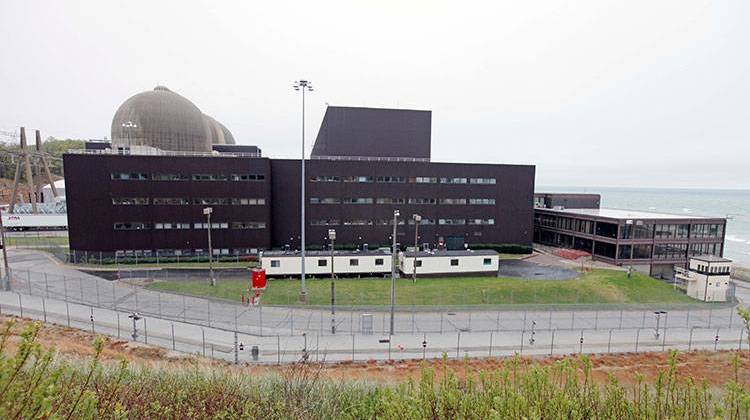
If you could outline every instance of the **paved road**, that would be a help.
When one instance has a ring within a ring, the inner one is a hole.
[[[335,319],[337,334],[332,337],[330,308],[246,307],[228,302],[195,298],[146,290],[117,281],[108,281],[61,265],[44,253],[21,249],[9,251],[9,258],[14,276],[13,293],[4,293],[0,301],[4,308],[18,307],[18,296],[42,314],[42,301],[50,303],[45,310],[57,314],[57,323],[66,312],[64,301],[88,305],[70,305],[74,326],[89,328],[89,312],[93,310],[101,331],[116,337],[116,317],[120,314],[120,331],[125,330],[129,312],[137,312],[145,317],[151,332],[150,342],[172,348],[171,325],[176,327],[175,346],[178,350],[201,353],[213,343],[216,357],[233,358],[233,331],[239,331],[239,342],[260,345],[265,362],[280,358],[287,361],[298,359],[307,339],[307,349],[319,349],[318,358],[351,360],[353,342],[355,359],[387,357],[387,345],[377,340],[388,335],[389,315],[386,308],[338,310]],[[535,307],[527,305],[511,305],[488,309],[432,309],[400,308],[395,317],[395,334],[392,344],[392,357],[422,357],[421,341],[428,339],[428,356],[438,357],[443,351],[466,353],[471,356],[511,354],[522,351],[526,354],[568,353],[580,350],[580,336],[584,336],[584,351],[629,351],[642,350],[673,346],[685,348],[693,343],[712,348],[718,330],[719,345],[735,348],[739,345],[740,323],[732,307],[688,307],[678,308],[652,307]],[[746,298],[750,289],[738,288],[738,294]],[[653,309],[666,309],[668,313],[656,316]],[[658,321],[660,339],[654,338]],[[529,343],[533,329],[535,344]],[[396,345],[403,345],[404,351],[397,350]],[[667,342],[662,334],[666,327]],[[203,345],[203,333],[208,344]]]

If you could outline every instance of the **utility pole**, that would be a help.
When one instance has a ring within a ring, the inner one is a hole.
[[[392,242],[392,262],[391,279],[390,302],[390,325],[389,334],[390,336],[394,335],[395,289],[395,285],[397,265],[397,219],[400,214],[399,210],[394,210]]]
[[[207,218],[207,231],[208,239],[209,261],[209,268],[210,282],[210,286],[215,286],[216,284],[213,268],[212,248],[211,235],[211,221],[212,207],[207,207],[203,209],[204,216],[205,214]]]
[[[413,214],[413,218],[415,222],[415,233],[414,250],[413,273],[413,283],[416,283],[417,269],[417,256],[419,251],[418,240],[418,233],[419,225],[422,219],[419,214]]]
[[[302,304],[307,302],[306,294],[305,275],[305,220],[305,189],[306,185],[305,168],[305,91],[313,91],[312,83],[307,80],[299,80],[294,83],[294,90],[301,91],[302,101],[302,127],[301,182],[301,215],[300,224],[301,228],[300,237],[301,265],[301,286],[299,300]]]
[[[336,236],[336,231],[333,229],[328,229],[328,236],[331,242],[330,244],[331,266],[331,333],[334,334],[336,333],[335,311],[335,281],[334,258],[334,247]]]

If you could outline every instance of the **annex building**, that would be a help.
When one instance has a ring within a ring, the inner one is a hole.
[[[237,146],[228,128],[207,116],[185,98],[164,87],[129,98],[114,115],[111,143],[90,143],[85,150],[64,154],[70,247],[74,260],[120,256],[160,257],[207,255],[207,220],[202,209],[211,207],[212,246],[216,255],[254,255],[260,250],[300,248],[300,160],[265,157],[257,146]],[[326,246],[328,229],[337,229],[337,248],[362,249],[390,245],[394,210],[400,210],[396,241],[413,246],[415,230],[413,214],[421,215],[418,242],[431,248],[464,249],[465,244],[517,244],[532,245],[534,165],[439,163],[431,161],[431,111],[328,106],[310,156],[306,163],[306,244],[311,251]]]

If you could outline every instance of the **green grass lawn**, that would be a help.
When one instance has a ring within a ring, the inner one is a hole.
[[[661,281],[636,273],[629,280],[624,271],[597,269],[575,280],[553,281],[486,277],[468,278],[420,278],[415,285],[410,279],[397,279],[397,304],[402,305],[467,305],[490,304],[565,304],[622,303],[690,303],[695,301]],[[390,278],[367,278],[363,279],[340,279],[336,281],[337,303],[341,305],[387,305],[389,301]],[[213,288],[204,281],[191,280],[158,282],[149,285],[148,289],[237,300],[248,286],[249,276],[245,279],[220,279]],[[299,279],[271,279],[263,296],[263,304],[292,305],[296,303],[300,286]],[[330,303],[330,279],[307,279],[308,302],[312,305],[326,305]]]
[[[28,236],[24,237],[20,236],[7,236],[6,239],[8,246],[51,246],[68,245],[68,236],[52,236],[44,237]]]

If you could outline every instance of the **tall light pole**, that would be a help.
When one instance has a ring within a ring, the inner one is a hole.
[[[2,213],[0,210],[0,240],[2,243],[2,251],[4,272],[1,280],[2,282],[2,287],[4,291],[10,291],[10,283],[11,277],[9,264],[7,254],[7,245],[5,237],[5,232],[4,227],[2,223]]]
[[[299,300],[302,303],[306,303],[305,266],[305,188],[306,184],[305,173],[305,91],[313,91],[312,83],[307,80],[299,80],[294,83],[294,90],[301,91],[302,103],[302,121],[301,176],[301,217],[300,221],[301,229],[301,234],[300,238],[301,244],[300,248],[301,252],[301,286]]]
[[[397,219],[400,214],[399,210],[394,210],[393,217],[392,251],[392,262],[391,279],[390,302],[390,325],[389,334],[390,336],[394,335],[394,321],[395,299],[395,286],[397,263],[397,244],[396,240],[397,236]]]
[[[415,222],[415,237],[414,246],[415,250],[414,250],[413,273],[413,283],[416,283],[417,263],[417,256],[419,251],[418,242],[418,233],[419,225],[422,219],[419,214],[413,214],[413,218]]]
[[[213,270],[212,257],[212,253],[211,230],[211,221],[212,207],[207,207],[203,209],[204,216],[205,214],[207,218],[207,226],[208,242],[209,256],[210,286],[215,286],[216,283]]]
[[[331,242],[330,244],[331,266],[331,333],[334,334],[336,333],[335,313],[335,282],[334,259],[334,247],[336,236],[336,231],[333,229],[328,229],[328,237]]]

